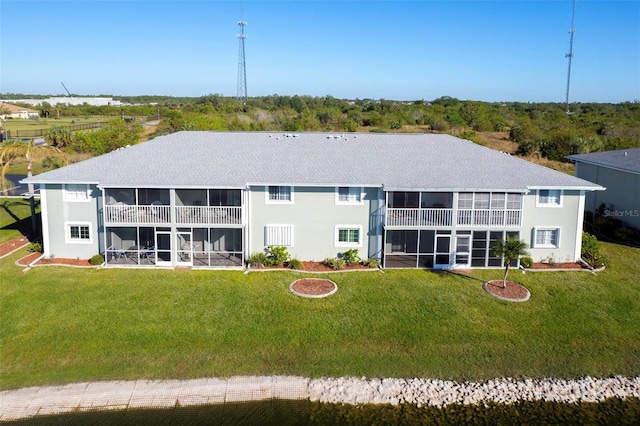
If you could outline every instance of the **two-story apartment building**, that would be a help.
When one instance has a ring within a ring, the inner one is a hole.
[[[291,255],[301,260],[322,260],[356,247],[362,257],[380,258],[384,267],[464,268],[501,267],[501,260],[492,255],[492,244],[502,238],[516,236],[529,243],[534,260],[576,261],[580,256],[581,236],[585,192],[603,189],[598,185],[448,135],[388,134],[357,134],[238,132],[178,132],[24,180],[41,185],[43,252],[57,257],[88,258],[97,253],[104,254],[108,266],[145,266],[242,267],[249,255],[271,245],[286,246]]]

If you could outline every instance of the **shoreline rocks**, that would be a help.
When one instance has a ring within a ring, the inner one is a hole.
[[[508,378],[487,380],[483,382],[460,382],[421,378],[405,379],[329,378],[314,379],[309,381],[309,400],[329,403],[362,404],[407,404],[441,406],[452,404],[476,404],[485,401],[507,404],[523,400],[538,400],[568,403],[587,402],[599,402],[611,397],[620,398],[633,397],[640,398],[640,377],[628,378],[622,376],[600,379],[587,376],[579,379],[532,379],[516,380]]]

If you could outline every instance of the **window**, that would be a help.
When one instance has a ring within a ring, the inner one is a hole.
[[[544,207],[562,207],[562,192],[559,190],[538,190],[538,194],[537,201],[536,205]]]
[[[293,225],[265,225],[265,246],[271,246],[269,245],[280,246],[286,246],[288,247],[293,246]]]
[[[521,209],[521,203],[522,195],[518,193],[508,193],[507,196],[507,209],[518,210],[516,209]]]
[[[79,202],[89,202],[89,188],[87,184],[64,184],[63,199],[64,201]]]
[[[560,228],[534,228],[535,235],[534,238],[534,248],[558,248],[559,246]]]
[[[362,247],[361,235],[362,237],[362,226],[358,225],[336,225],[335,246],[338,247]]]
[[[473,206],[473,193],[467,193],[469,192],[465,193],[459,193],[458,198],[458,208],[461,209],[471,209]]]
[[[67,243],[71,243],[88,244],[92,243],[91,224],[89,223],[66,223],[66,227],[65,238]]]
[[[338,187],[336,191],[336,204],[362,204],[362,187]]]
[[[293,190],[291,186],[269,186],[266,195],[266,203],[293,203]]]

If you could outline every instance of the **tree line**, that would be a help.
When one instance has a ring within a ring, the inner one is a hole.
[[[161,121],[152,137],[185,130],[244,131],[260,131],[397,132],[429,132],[448,133],[478,142],[479,132],[504,132],[511,141],[517,143],[517,154],[543,157],[564,162],[566,155],[599,151],[640,147],[640,102],[614,103],[575,103],[570,105],[571,114],[567,114],[563,103],[487,102],[457,99],[446,95],[431,101],[419,100],[407,102],[382,99],[339,99],[328,95],[323,97],[273,95],[249,98],[246,104],[240,104],[235,98],[214,94],[194,98],[153,96],[113,97],[128,104],[122,106],[60,105],[40,105],[40,116],[78,117],[83,116],[126,117],[133,116],[159,117]],[[104,149],[96,147],[96,143],[78,141],[72,149],[87,150],[96,154],[111,148],[109,143],[103,143]],[[114,137],[105,131],[104,137]]]

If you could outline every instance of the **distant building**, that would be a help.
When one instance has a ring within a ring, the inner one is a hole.
[[[52,97],[44,99],[29,99],[7,100],[2,100],[1,102],[26,104],[35,106],[40,105],[44,102],[46,102],[54,106],[58,104],[62,104],[71,106],[87,104],[93,106],[120,106],[122,105],[121,101],[108,97],[77,97],[71,96],[69,97]]]
[[[20,118],[24,119],[37,118],[39,117],[39,113],[34,110],[3,102],[4,103],[0,103],[0,119],[15,118]]]
[[[590,192],[586,194],[585,203],[585,211],[590,212],[594,215],[598,213],[613,219],[618,219],[625,225],[640,229],[640,148],[627,149],[574,155],[566,157],[576,163],[575,176],[593,182],[606,187],[605,191]]]

